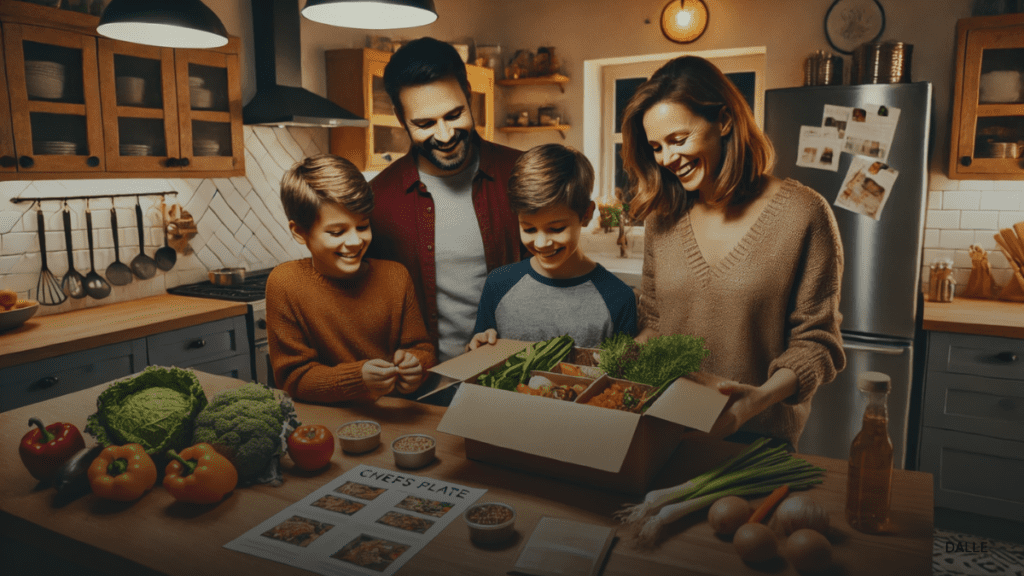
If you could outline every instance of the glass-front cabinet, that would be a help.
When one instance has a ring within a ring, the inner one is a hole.
[[[60,173],[75,172],[100,172],[104,170],[104,153],[95,38],[31,25],[3,24],[7,79],[14,141],[19,171]]]
[[[1009,14],[997,16],[962,19],[957,25],[958,42],[956,86],[954,102],[949,171],[951,179],[1024,180],[1024,14]]]
[[[206,50],[178,50],[118,41],[95,35],[97,17],[24,2],[0,2],[1,35],[0,46],[0,176],[4,179],[46,179],[80,177],[224,177],[244,175],[244,147],[238,38],[230,38],[227,46]]]

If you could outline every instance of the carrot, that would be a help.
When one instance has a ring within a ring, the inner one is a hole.
[[[780,502],[787,494],[789,490],[789,486],[785,484],[775,489],[753,513],[747,523],[759,523],[766,518],[774,506]]]

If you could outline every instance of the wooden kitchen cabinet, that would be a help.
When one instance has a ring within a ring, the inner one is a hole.
[[[97,17],[21,2],[0,2],[0,16],[3,20],[4,61],[7,74],[3,98],[10,98],[12,154],[17,160],[13,169],[5,167],[4,125],[0,122],[0,174],[5,179],[35,179],[113,177],[226,177],[244,175],[244,150],[238,38],[231,38],[225,47],[207,50],[178,50],[140,45],[96,36]]]
[[[0,369],[0,411],[5,411],[125,377],[142,370],[149,365],[172,366],[197,369],[206,372],[251,381],[251,352],[245,316],[233,316],[131,340],[97,347]]]
[[[929,331],[928,338],[919,463],[919,470],[934,474],[935,506],[1014,520],[1024,517],[1024,502],[1020,497],[1020,487],[1024,481],[1024,341],[1013,338]]]
[[[327,74],[327,97],[344,108],[369,120],[369,127],[339,127],[330,129],[330,152],[352,161],[361,171],[380,171],[409,150],[410,143],[408,135],[396,116],[394,108],[384,88],[383,73],[392,53],[363,48],[330,50],[325,53]],[[493,71],[485,67],[467,65],[467,76],[471,89],[471,105],[478,132],[485,140],[492,140],[494,131],[494,84]]]
[[[949,177],[955,179],[1024,180],[1024,14],[1005,15],[969,18],[958,20],[953,119],[950,142]],[[1004,157],[1000,150],[1007,143],[1018,144],[1016,158]]]

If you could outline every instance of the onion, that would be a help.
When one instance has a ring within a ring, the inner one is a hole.
[[[748,501],[737,496],[725,496],[715,501],[709,510],[708,517],[709,524],[714,530],[716,534],[731,535],[751,517],[751,507]]]
[[[808,528],[823,534],[827,533],[829,529],[829,515],[819,503],[808,495],[802,494],[789,497],[780,504],[775,513],[775,520],[787,536],[801,529]]]
[[[733,538],[733,544],[741,559],[749,563],[759,563],[768,561],[778,556],[778,545],[774,534],[765,524],[755,523],[745,523],[737,529]]]
[[[829,566],[832,562],[832,547],[827,538],[817,531],[805,528],[796,531],[789,537],[786,543],[786,556],[798,572],[818,572]]]

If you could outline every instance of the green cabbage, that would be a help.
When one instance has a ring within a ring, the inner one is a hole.
[[[161,455],[170,449],[181,450],[191,445],[193,424],[196,416],[207,404],[207,398],[195,374],[191,370],[150,366],[139,374],[114,383],[99,395],[97,402],[97,412],[89,417],[85,430],[104,446],[137,443],[143,446],[150,455]]]

